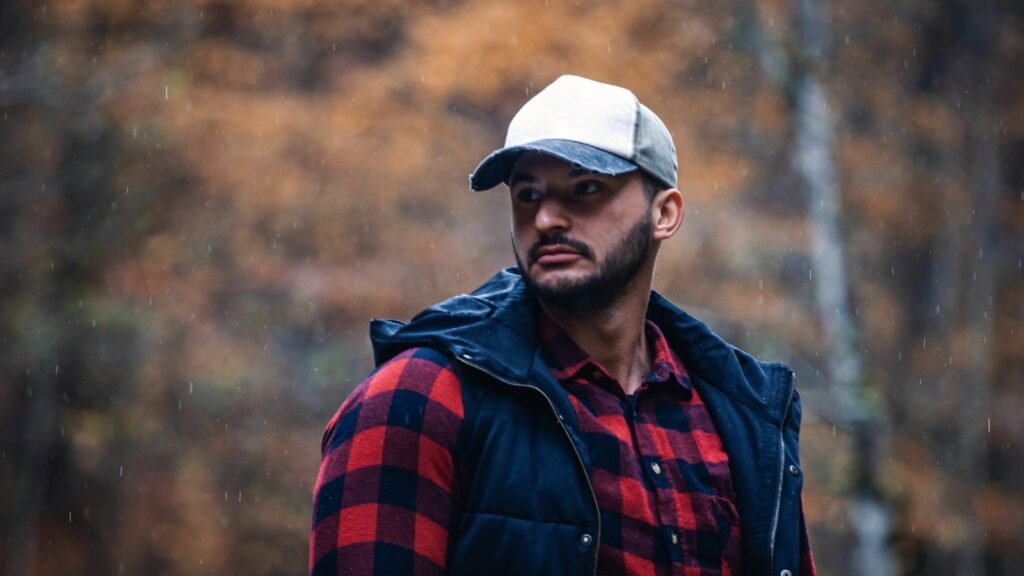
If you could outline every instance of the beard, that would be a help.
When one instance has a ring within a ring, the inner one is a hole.
[[[517,249],[514,250],[516,260],[528,289],[543,302],[576,315],[589,314],[606,309],[619,300],[632,280],[636,277],[650,253],[652,216],[649,211],[645,211],[645,216],[632,226],[617,244],[613,246],[597,271],[585,277],[558,281],[548,284],[539,284],[529,273]],[[528,256],[530,263],[536,259],[536,251],[545,245],[560,244],[572,247],[585,256],[592,257],[593,253],[589,246],[577,240],[561,236],[544,236],[530,249]]]

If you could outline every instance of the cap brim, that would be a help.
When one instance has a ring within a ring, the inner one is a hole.
[[[509,174],[521,154],[528,152],[536,152],[552,156],[578,167],[597,173],[613,176],[623,174],[637,170],[637,165],[617,155],[583,143],[568,140],[548,139],[500,149],[487,156],[477,167],[469,177],[471,190],[484,191],[508,181]]]

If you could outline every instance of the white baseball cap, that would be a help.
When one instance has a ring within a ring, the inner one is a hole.
[[[482,161],[469,177],[471,190],[479,191],[486,190],[508,180],[510,172],[521,153],[532,151],[550,155],[589,171],[613,176],[641,169],[669,187],[677,187],[677,160],[675,146],[665,124],[630,91],[624,88],[571,75],[563,75],[524,104],[509,124],[504,147],[493,152]]]

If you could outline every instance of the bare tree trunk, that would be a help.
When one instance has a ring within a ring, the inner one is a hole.
[[[29,394],[25,420],[27,425],[24,432],[20,469],[17,474],[8,525],[10,542],[10,554],[7,560],[7,573],[13,576],[30,575],[34,573],[39,514],[47,488],[48,460],[54,445],[57,410],[56,393],[59,365],[54,362],[52,368],[40,374],[33,374],[26,377]]]
[[[882,493],[880,479],[887,452],[888,424],[883,415],[865,405],[862,392],[863,372],[855,325],[850,309],[849,282],[841,229],[841,202],[834,158],[835,152],[833,120],[819,75],[824,64],[830,33],[824,13],[824,0],[795,0],[794,15],[798,32],[793,54],[786,60],[777,40],[765,34],[759,22],[756,4],[748,1],[743,4],[743,14],[764,74],[792,96],[793,168],[808,199],[812,238],[812,258],[817,301],[824,337],[829,401],[819,407],[826,419],[849,428],[854,443],[853,486],[847,505],[854,541],[850,574],[888,576],[896,570],[888,543],[891,527],[891,513]]]
[[[985,573],[984,553],[985,543],[977,511],[978,496],[986,482],[988,441],[987,432],[990,425],[992,368],[993,302],[996,290],[1000,245],[998,235],[1002,176],[997,137],[997,125],[992,113],[992,83],[989,48],[993,31],[991,5],[985,1],[976,7],[972,18],[974,43],[969,46],[967,57],[970,82],[966,121],[970,124],[967,132],[972,194],[972,217],[969,227],[973,249],[969,266],[971,287],[967,295],[965,325],[967,332],[969,349],[960,380],[958,451],[963,490],[967,497],[961,498],[964,533],[958,556],[958,574],[965,576],[978,576]]]
[[[999,197],[999,165],[994,138],[994,126],[982,111],[970,132],[972,164],[971,177],[974,195],[972,231],[974,246],[971,285],[966,306],[967,314],[966,323],[969,351],[960,382],[958,449],[964,496],[961,500],[964,534],[958,557],[958,575],[975,576],[984,574],[984,541],[977,511],[978,496],[986,481],[988,440],[986,431],[990,425],[992,365],[991,357],[993,328],[992,321],[998,244],[993,234],[997,229],[997,208]]]
[[[803,74],[794,80],[796,91],[794,167],[808,196],[812,236],[812,255],[817,301],[825,338],[827,365],[835,397],[841,413],[858,415],[859,407],[854,395],[862,377],[861,361],[855,346],[855,329],[850,315],[844,249],[838,224],[840,216],[839,195],[832,156],[833,150],[833,130],[825,96],[818,80],[812,74]]]
[[[17,420],[22,423],[16,451],[18,464],[10,480],[12,484],[11,506],[5,515],[8,544],[4,567],[10,576],[34,575],[40,517],[48,487],[51,456],[57,441],[57,430],[61,412],[58,400],[58,386],[61,367],[59,362],[63,330],[60,295],[56,280],[55,261],[60,259],[54,239],[60,236],[49,228],[46,217],[28,216],[29,237],[15,240],[33,242],[44,247],[35,252],[35,257],[50,257],[50,266],[29,266],[19,258],[7,265],[25,272],[25,278],[17,281],[34,287],[33,294],[23,305],[30,320],[20,328],[30,327],[32,336],[23,340],[30,343],[19,350],[24,354],[4,363],[16,376],[13,380],[24,386],[24,403],[20,405]],[[49,79],[41,58],[30,56],[18,82],[0,86],[0,106],[17,103],[53,110],[54,91],[43,89]],[[58,178],[49,170],[35,170],[25,180],[34,190],[13,192],[0,207],[25,215],[24,204],[35,201],[39,213],[53,211],[58,201]],[[19,329],[15,321],[0,327],[2,331]],[[56,120],[50,120],[51,134],[56,128]]]
[[[794,168],[808,197],[812,234],[812,257],[818,307],[823,329],[830,386],[836,414],[851,425],[855,448],[854,471],[856,482],[848,502],[848,511],[855,540],[854,544],[852,573],[887,576],[893,573],[894,567],[887,544],[891,521],[887,504],[882,496],[879,480],[886,435],[884,421],[864,405],[862,398],[862,362],[856,343],[856,331],[849,305],[849,282],[840,226],[840,196],[834,161],[834,132],[833,121],[819,76],[824,60],[829,34],[822,0],[797,0],[796,17],[798,33],[796,61],[789,79],[794,100]]]

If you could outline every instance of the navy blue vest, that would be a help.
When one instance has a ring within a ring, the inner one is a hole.
[[[421,312],[409,324],[379,319],[371,323],[371,337],[378,366],[411,346],[430,346],[446,352],[461,363],[467,453],[455,455],[460,469],[469,471],[460,481],[460,506],[454,518],[448,557],[449,574],[592,575],[596,570],[597,551],[601,536],[598,507],[590,481],[590,461],[570,399],[545,365],[536,337],[535,301],[528,293],[518,271],[511,268],[497,274],[472,294],[458,296]],[[745,575],[799,573],[801,522],[798,440],[800,406],[791,369],[781,364],[762,363],[722,340],[701,323],[654,292],[647,311],[682,360],[713,419],[729,457],[740,517]]]

